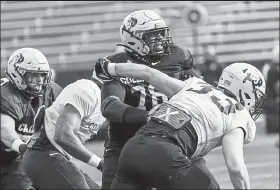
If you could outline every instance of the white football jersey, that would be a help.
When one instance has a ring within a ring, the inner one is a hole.
[[[194,77],[184,81],[187,83],[181,91],[170,99],[169,103],[178,108],[184,111],[192,117],[191,122],[198,136],[198,141],[197,148],[191,159],[196,159],[197,157],[206,155],[213,149],[221,145],[223,136],[235,128],[241,127],[245,132],[244,144],[251,143],[255,136],[256,126],[248,111],[239,103],[234,99],[227,96],[221,91],[212,86],[201,79]]]
[[[55,101],[50,107],[46,109],[44,125],[48,138],[55,147],[63,153],[67,154],[54,140],[54,134],[56,126],[56,122],[58,117],[66,104],[70,104],[76,108],[79,112],[82,118],[81,123],[80,129],[78,130],[76,134],[83,144],[86,140],[89,140],[92,135],[96,134],[103,123],[105,119],[102,115],[100,107],[101,107],[101,92],[98,86],[91,80],[81,79],[65,87]]]

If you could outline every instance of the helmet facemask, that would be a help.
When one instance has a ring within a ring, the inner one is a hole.
[[[152,63],[156,63],[159,62],[162,56],[171,54],[171,48],[173,44],[172,38],[169,34],[169,30],[166,26],[165,28],[158,28],[149,30],[142,33],[142,38],[138,40],[141,41],[144,47],[147,47],[142,49],[147,50],[147,51],[145,56],[137,55],[145,59],[149,63],[154,62]]]
[[[167,55],[171,53],[171,47],[173,43],[172,41],[172,37],[169,34],[169,29],[167,28],[158,28],[160,29],[155,29],[149,30],[144,32],[142,36],[143,44],[144,44],[148,46],[150,51],[148,53],[149,56],[160,56]]]
[[[52,75],[51,71],[32,71],[26,70],[22,68],[18,67],[16,67],[15,71],[18,73],[16,74],[22,78],[20,85],[19,82],[19,80],[14,80],[15,76],[11,76],[7,71],[6,73],[7,77],[20,89],[26,97],[31,98],[44,95],[45,89],[49,84],[51,79],[51,75]],[[32,75],[41,74],[43,75],[43,82],[38,82],[40,83],[34,82],[32,81],[35,79],[31,79],[31,82],[30,80],[27,73],[31,73],[31,77],[32,76],[31,78],[36,78],[33,76]],[[35,89],[35,85],[40,87],[41,88],[37,90]],[[14,75],[14,73],[11,74]],[[33,85],[34,85],[34,87],[32,87]]]
[[[266,98],[266,96],[262,91],[258,89],[254,89],[253,92],[255,100],[255,105],[249,109],[250,114],[254,121],[258,120],[257,119],[261,114],[263,110],[262,107],[263,109],[264,102]]]
[[[42,96],[44,93],[45,88],[49,85],[51,77],[51,71],[44,71],[40,72],[36,71],[37,72],[31,71],[26,71],[23,76],[24,80],[25,85],[26,83],[25,93],[29,94],[31,96]],[[40,79],[40,74],[43,79],[38,80],[39,77]]]
[[[248,110],[253,120],[256,121],[257,119],[261,114],[263,110],[262,107],[263,107],[266,96],[260,89],[256,88],[256,85],[253,80],[252,83],[253,89],[252,93],[254,97],[252,97],[247,93],[242,92],[240,88],[239,92],[239,96],[240,102],[244,107],[249,106],[250,106],[250,102],[254,102],[254,105],[249,108]],[[246,99],[244,102],[244,98]],[[248,103],[247,104],[247,105],[244,104]],[[243,98],[242,96],[243,93]]]

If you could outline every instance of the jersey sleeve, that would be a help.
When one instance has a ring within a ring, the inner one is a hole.
[[[17,109],[15,104],[13,104],[6,99],[5,99],[1,97],[1,113],[4,114],[5,114],[11,117],[16,120],[20,120],[20,118],[22,115],[20,111],[19,110],[21,109]]]
[[[102,91],[101,93],[102,101],[106,98],[110,96],[116,96],[122,101],[124,101],[125,96],[126,92],[126,90],[124,86],[118,81],[114,80],[114,81],[105,82],[103,85]]]
[[[81,118],[88,116],[92,113],[94,109],[97,105],[97,99],[100,95],[100,91],[97,85],[92,81],[82,80],[83,81],[78,81],[70,85],[65,88],[65,91],[62,91],[61,95],[65,105],[70,104],[76,108],[80,114]]]
[[[23,104],[21,95],[17,89],[8,81],[4,82],[5,83],[1,83],[1,98],[0,102],[1,108],[1,113],[8,115],[14,119],[19,121],[20,120],[22,119],[23,115],[23,110],[21,106]]]
[[[256,131],[256,126],[254,121],[252,120],[254,119],[250,119],[247,124],[244,128],[245,132],[246,132],[244,140],[244,144],[248,144],[252,142],[254,140]]]
[[[243,144],[248,144],[252,142],[254,140],[256,131],[256,127],[255,123],[247,110],[243,109],[244,110],[235,113],[234,117],[232,117],[231,126],[229,126],[227,131],[225,132],[227,133],[234,129],[238,128],[242,128],[242,129],[244,133],[244,140]]]

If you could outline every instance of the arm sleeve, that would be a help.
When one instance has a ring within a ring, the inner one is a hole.
[[[147,111],[127,105],[127,104],[123,103],[125,96],[126,91],[125,87],[118,82],[116,81],[109,81],[111,82],[106,82],[103,84],[102,93],[102,108],[101,108],[103,116],[105,117],[112,122],[117,122],[127,124],[132,124],[141,125],[145,124],[147,116]]]

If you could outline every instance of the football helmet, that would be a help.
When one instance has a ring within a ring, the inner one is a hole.
[[[51,71],[48,62],[46,58],[39,50],[32,48],[22,48],[15,51],[10,57],[8,61],[8,66],[6,72],[7,78],[22,92],[27,96],[30,97],[40,96],[43,95],[45,87],[50,84],[51,75]],[[27,72],[31,77],[36,75],[43,76],[43,80],[37,82],[31,81],[27,81]],[[32,84],[41,87],[37,89],[31,88]]]
[[[127,16],[123,21],[120,28],[121,44],[117,44],[124,47],[126,51],[131,52],[137,55],[142,57],[147,56],[157,57],[169,54],[171,53],[171,47],[173,43],[172,38],[169,34],[169,29],[166,24],[160,16],[156,13],[150,10],[140,10],[132,13]]]
[[[218,86],[216,87],[220,88],[225,89],[234,95],[239,102],[248,110],[254,120],[258,118],[262,112],[262,109],[266,96],[265,92],[266,86],[265,80],[261,72],[255,67],[249,64],[245,63],[233,63],[225,68],[222,73],[219,79]]]

